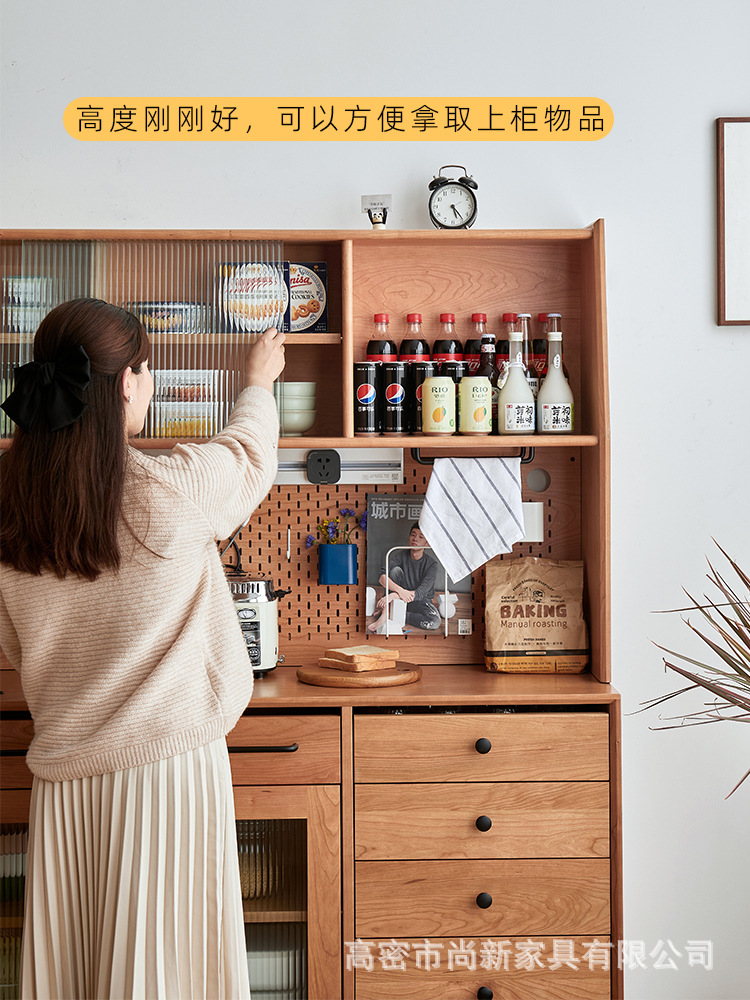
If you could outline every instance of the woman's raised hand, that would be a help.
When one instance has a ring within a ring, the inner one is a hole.
[[[244,386],[257,385],[271,390],[273,383],[283,370],[285,365],[285,355],[284,342],[286,338],[284,333],[278,331],[274,328],[270,328],[261,335],[254,344],[250,345],[246,350],[244,358]]]

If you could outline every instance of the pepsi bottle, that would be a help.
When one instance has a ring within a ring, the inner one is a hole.
[[[439,364],[446,361],[461,361],[465,358],[463,344],[455,337],[455,315],[450,313],[444,313],[440,315],[441,335],[439,339],[434,342],[432,352],[432,360]]]
[[[398,356],[396,344],[389,337],[389,314],[385,313],[374,314],[374,337],[368,342],[366,357],[367,361],[375,362],[396,361]]]
[[[418,313],[409,313],[407,317],[407,336],[400,343],[398,360],[403,362],[430,361],[430,349],[427,341],[423,339],[421,331],[422,323],[422,316]]]

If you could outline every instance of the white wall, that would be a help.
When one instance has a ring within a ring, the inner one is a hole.
[[[750,764],[748,732],[730,724],[672,733],[651,733],[655,715],[631,715],[643,700],[671,688],[651,639],[684,648],[688,630],[673,616],[656,616],[653,611],[683,605],[682,585],[700,593],[714,535],[743,566],[750,567],[746,377],[750,364],[750,329],[715,326],[714,119],[748,113],[748,0],[620,2],[474,0],[472,4],[432,3],[265,2],[132,0],[122,6],[86,0],[5,0],[2,9],[2,160],[0,221],[4,227],[185,227],[359,228],[362,193],[392,192],[391,228],[426,228],[426,184],[442,163],[463,162],[480,183],[482,228],[579,227],[602,216],[606,221],[613,455],[612,482],[614,677],[624,701],[623,753],[626,938],[651,950],[670,940],[683,954],[676,971],[648,968],[626,974],[628,998],[741,998],[750,994],[750,960],[746,937],[750,784],[727,802],[723,797]],[[67,102],[85,95],[255,96],[600,96],[614,108],[615,128],[597,143],[120,144],[78,144],[61,127]],[[689,968],[683,950],[689,940],[712,940],[715,969]]]

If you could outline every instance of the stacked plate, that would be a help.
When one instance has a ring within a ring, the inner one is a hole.
[[[275,382],[274,387],[274,392],[279,412],[281,436],[300,436],[310,430],[315,422],[316,414],[316,382]]]

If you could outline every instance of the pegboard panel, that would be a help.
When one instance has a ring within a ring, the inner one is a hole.
[[[471,594],[473,633],[468,636],[413,632],[403,637],[370,636],[365,630],[366,532],[356,529],[353,537],[358,546],[358,584],[354,586],[320,586],[317,581],[317,546],[306,549],[306,540],[321,519],[335,515],[341,507],[352,508],[360,514],[366,510],[367,494],[425,494],[432,466],[417,463],[408,451],[404,453],[404,483],[398,486],[368,485],[324,487],[315,485],[275,486],[236,538],[242,569],[254,576],[270,579],[276,588],[291,591],[279,601],[280,653],[289,665],[311,664],[330,646],[372,641],[379,645],[388,644],[398,648],[403,659],[418,663],[479,663],[483,661],[484,570],[473,573]],[[561,559],[581,559],[581,485],[579,449],[537,449],[534,461],[522,466],[523,500],[544,503],[545,540],[540,543],[518,543],[511,554]],[[549,485],[540,492],[529,487],[529,474],[536,487],[538,479]],[[236,564],[236,550],[230,549],[223,560],[229,565]]]

